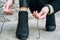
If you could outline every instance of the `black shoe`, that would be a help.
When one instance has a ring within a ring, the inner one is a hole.
[[[28,22],[28,12],[26,11],[19,11],[18,18],[18,23],[16,33],[16,37],[19,39],[23,40],[23,39],[20,38],[26,38],[24,40],[27,39],[29,35],[29,31]]]
[[[22,40],[28,40],[24,38],[21,38],[23,39],[19,39]]]
[[[56,27],[57,26],[48,26],[47,28],[46,26],[46,31],[55,31]]]
[[[49,15],[47,15],[46,20],[46,25],[45,28],[46,26],[46,31],[55,31],[56,27],[55,19],[55,15],[53,14]]]

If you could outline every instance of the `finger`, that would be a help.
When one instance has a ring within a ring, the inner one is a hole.
[[[44,14],[41,16],[40,15],[40,19],[42,19],[46,18],[46,13],[42,13]]]
[[[9,8],[8,4],[6,7],[7,11]]]
[[[5,3],[3,6],[2,4],[2,7],[6,5]]]
[[[36,16],[37,19],[40,19],[40,15],[38,13]]]
[[[11,10],[10,15],[13,15],[13,10]]]
[[[2,8],[5,13],[6,11],[7,13],[8,9],[6,9],[6,5],[5,4]]]
[[[37,9],[34,13],[34,14],[36,17],[38,13]]]
[[[36,9],[35,13],[37,14],[38,12]]]
[[[6,5],[6,10],[8,10],[9,9],[9,5],[7,3]]]
[[[40,16],[42,16],[44,12],[42,9],[39,13]]]
[[[13,14],[13,10],[11,9],[7,9],[9,10],[4,12],[8,15],[12,15]]]
[[[9,15],[13,15],[13,10],[11,9],[9,9]]]
[[[12,8],[13,4],[13,3],[8,7],[11,8]]]
[[[35,16],[35,10],[33,13],[33,16]]]
[[[5,10],[5,5],[2,7],[3,11]]]
[[[40,14],[39,16],[38,11],[35,12],[36,14],[35,18],[40,19]]]
[[[39,15],[37,10],[35,11],[34,12],[34,17],[37,19],[39,19]]]

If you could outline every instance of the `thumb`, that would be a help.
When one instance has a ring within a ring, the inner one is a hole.
[[[40,16],[42,16],[44,12],[42,9],[39,13]]]

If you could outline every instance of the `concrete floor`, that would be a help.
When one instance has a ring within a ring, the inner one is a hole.
[[[57,23],[56,31],[52,32],[49,32],[45,31],[45,19],[41,20],[38,20],[39,21],[38,24],[40,31],[40,38],[38,39],[35,38],[38,37],[39,33],[38,35],[37,24],[37,20],[36,19],[29,19],[29,30],[30,34],[29,32],[29,38],[26,40],[60,40],[60,18],[59,17],[60,15],[56,14],[56,25]],[[0,33],[0,40],[20,40],[18,39],[17,39],[15,34],[17,26],[17,23],[19,22],[15,21],[8,21],[10,22],[6,22],[4,25],[3,30],[1,35]],[[1,29],[2,22],[0,22],[0,27]]]

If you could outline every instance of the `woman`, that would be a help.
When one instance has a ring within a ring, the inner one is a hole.
[[[55,14],[54,13],[60,10],[59,6],[60,7],[59,5],[60,1],[60,0],[19,0],[19,6],[20,4],[19,8],[19,12],[18,16],[19,14],[18,18],[19,16],[18,20],[18,24],[16,32],[16,37],[21,40],[26,40],[27,39],[29,34],[28,21],[28,11],[27,13],[28,6],[30,8],[30,12],[31,11],[33,16],[38,19],[42,19],[46,17],[46,24],[45,28],[46,26],[46,31],[55,31],[56,27],[55,18]],[[12,15],[13,13],[12,7],[14,3],[14,0],[8,0],[4,5],[3,7],[2,7],[5,13],[9,15]]]

